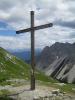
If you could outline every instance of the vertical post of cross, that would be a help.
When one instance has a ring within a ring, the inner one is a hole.
[[[34,48],[35,50],[34,46],[35,44],[34,37],[34,11],[31,11],[31,90],[34,90],[35,88],[35,51]]]

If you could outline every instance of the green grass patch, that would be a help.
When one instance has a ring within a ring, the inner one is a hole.
[[[2,96],[1,95],[0,100],[15,100],[11,98],[6,96]]]
[[[9,90],[5,89],[1,90],[0,91],[0,96],[3,96],[11,94],[11,92]]]

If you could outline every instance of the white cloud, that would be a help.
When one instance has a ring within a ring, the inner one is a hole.
[[[20,36],[14,35],[16,36],[0,36],[0,46],[6,49],[16,50],[17,49],[23,49],[30,48],[30,44],[29,37],[30,39],[29,33],[28,35]]]
[[[46,23],[53,22],[54,24],[53,28],[42,30],[36,32],[36,46],[37,48],[41,47],[42,48],[47,45],[49,45],[57,41],[67,42],[74,42],[74,38],[71,37],[71,34],[73,34],[75,30],[74,29],[73,30],[71,25],[71,27],[65,23],[69,22],[69,24],[73,22],[75,23],[75,1],[73,0],[41,0],[0,0],[0,20],[4,20],[6,22],[16,30],[24,28],[30,27],[30,10],[34,10],[35,12],[35,25],[45,24]],[[24,38],[23,36],[19,37],[20,36],[12,37],[1,37],[0,35],[0,46],[2,46],[6,48],[13,48],[13,49],[17,48],[21,49],[22,48],[29,48],[30,46],[30,42],[29,37],[30,39],[29,35],[24,35]],[[74,27],[75,24],[73,24],[73,27]],[[18,44],[19,42],[19,46]]]

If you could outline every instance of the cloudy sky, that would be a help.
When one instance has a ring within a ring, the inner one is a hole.
[[[33,10],[35,11],[35,26],[48,23],[51,22],[53,23],[53,27],[46,29],[40,30],[35,32],[35,44],[36,48],[43,48],[48,45],[50,45],[49,46],[55,42],[68,42],[72,43],[75,42],[75,0],[0,0],[0,46],[6,49],[13,49],[11,50],[19,49],[23,49],[30,48],[30,33],[20,34],[21,35],[16,35],[15,31],[21,29],[25,28],[29,28],[30,26],[30,11]]]

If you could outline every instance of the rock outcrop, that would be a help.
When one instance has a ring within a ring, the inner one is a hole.
[[[48,47],[48,46],[44,48],[40,56],[39,62],[37,63],[37,67],[41,70],[45,72],[46,75],[51,76],[54,78],[55,78],[61,81],[71,83],[75,83],[75,43],[72,44],[68,43],[61,43],[57,42],[50,47]]]

